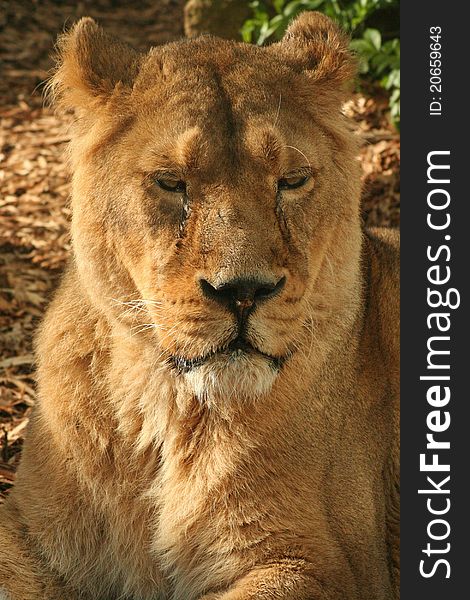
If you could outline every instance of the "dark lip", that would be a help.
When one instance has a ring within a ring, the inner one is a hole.
[[[185,374],[202,365],[216,355],[240,350],[246,353],[255,353],[261,355],[268,361],[274,370],[279,371],[288,358],[288,355],[279,357],[270,355],[263,353],[242,336],[239,335],[228,344],[217,349],[201,357],[190,359],[175,355],[169,357],[168,362],[171,368],[179,374]]]

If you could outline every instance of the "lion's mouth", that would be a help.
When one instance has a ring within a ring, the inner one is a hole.
[[[257,348],[242,336],[240,335],[227,344],[220,347],[215,350],[210,352],[203,356],[194,358],[187,358],[176,355],[169,357],[168,362],[173,370],[180,374],[185,374],[203,365],[216,356],[224,357],[227,361],[236,360],[243,356],[257,355],[262,357],[266,360],[274,370],[279,371],[289,356],[273,356],[265,353]]]

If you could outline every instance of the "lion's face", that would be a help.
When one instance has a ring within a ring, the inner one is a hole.
[[[340,34],[328,20],[318,18],[324,30],[311,33],[312,40],[299,38],[299,20],[282,43],[265,49],[206,37],[154,49],[143,58],[103,34],[91,20],[81,21],[63,43],[63,61],[55,80],[64,98],[77,109],[80,117],[72,146],[74,173],[72,232],[77,265],[91,297],[134,334],[153,338],[160,359],[201,398],[213,395],[259,395],[268,391],[290,355],[301,350],[317,319],[333,308],[334,286],[341,282],[343,265],[329,252],[334,245],[352,243],[357,237],[357,181],[354,148],[340,114],[341,87],[348,62]],[[322,60],[327,63],[323,80],[318,71]]]

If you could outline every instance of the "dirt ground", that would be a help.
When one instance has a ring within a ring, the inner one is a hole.
[[[70,176],[65,167],[64,152],[67,142],[67,117],[58,118],[43,102],[42,88],[52,64],[51,57],[56,36],[82,15],[92,16],[109,31],[141,50],[183,36],[183,0],[156,0],[133,3],[116,0],[84,0],[77,2],[54,0],[0,1],[0,307],[0,499],[14,483],[24,432],[35,397],[33,339],[35,329],[56,286],[70,250],[69,233],[70,210],[68,204]],[[357,93],[344,109],[355,122],[362,144],[360,158],[363,168],[363,213],[367,225],[399,226],[399,136],[388,121],[386,96],[374,87],[369,94]]]

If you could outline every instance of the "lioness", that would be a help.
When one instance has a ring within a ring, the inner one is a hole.
[[[396,598],[398,586],[398,249],[393,233],[362,231],[359,213],[360,179],[356,140],[340,110],[355,69],[346,38],[325,16],[310,12],[296,19],[281,42],[265,48],[207,37],[156,47],[143,56],[105,34],[91,19],[82,19],[61,40],[59,65],[51,83],[54,98],[77,115],[69,154],[73,175],[73,257],[62,284],[44,320],[37,343],[39,400],[30,425],[16,486],[1,513],[0,586],[8,599],[249,600],[359,600]]]

